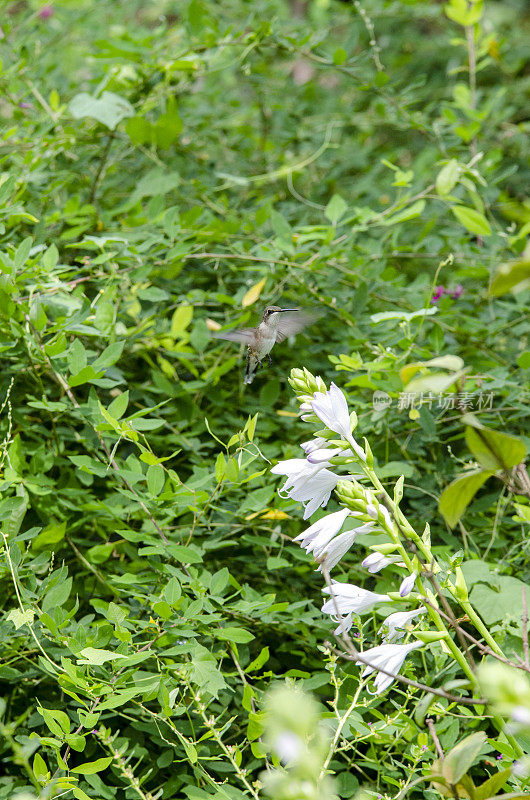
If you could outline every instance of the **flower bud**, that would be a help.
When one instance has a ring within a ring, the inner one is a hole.
[[[455,574],[456,572],[455,594],[456,598],[460,601],[467,601],[469,596],[467,587],[464,575],[461,567],[456,567]]]

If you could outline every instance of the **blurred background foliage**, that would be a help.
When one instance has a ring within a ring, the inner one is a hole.
[[[420,529],[428,520],[439,557],[463,561],[472,597],[492,630],[516,652],[521,651],[521,584],[529,579],[528,498],[524,483],[495,468],[465,511],[461,500],[450,526],[437,507],[442,491],[476,461],[465,428],[477,423],[513,435],[526,450],[529,359],[528,308],[530,202],[528,198],[529,10],[523,0],[487,1],[469,21],[459,3],[371,0],[350,3],[331,0],[199,0],[97,3],[92,0],[63,0],[48,5],[20,0],[2,4],[0,95],[0,312],[3,560],[1,642],[2,736],[0,797],[155,798],[256,798],[266,758],[260,743],[262,694],[274,677],[291,677],[342,709],[358,682],[356,668],[338,669],[321,650],[329,631],[318,610],[320,585],[309,559],[289,542],[301,529],[296,505],[277,496],[268,469],[274,459],[300,456],[298,442],[308,437],[286,382],[291,366],[304,366],[346,388],[386,480],[405,474],[405,510]],[[344,728],[345,745],[331,762],[342,797],[352,797],[360,784],[391,798],[436,756],[423,729],[411,716],[418,700],[413,691],[396,688],[390,697],[366,700]],[[273,364],[242,388],[243,355],[235,344],[210,339],[219,325],[254,325],[266,303],[322,308],[319,324],[273,350]],[[441,745],[451,747],[471,722],[441,701],[436,709]],[[343,571],[370,589],[372,580],[352,556]],[[438,791],[419,786],[409,796],[438,798]],[[440,386],[453,398],[446,408],[438,404]],[[437,665],[430,655],[430,678],[437,682]]]

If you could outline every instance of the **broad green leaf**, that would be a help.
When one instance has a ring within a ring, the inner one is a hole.
[[[477,428],[468,426],[465,434],[467,446],[484,469],[492,471],[503,470],[508,470],[522,462],[526,455],[527,449],[524,443],[516,437],[484,427]]]
[[[516,292],[521,291],[530,284],[530,260],[526,259],[519,261],[504,263],[499,266],[492,280],[489,291],[492,296],[499,296],[513,290]]]
[[[121,419],[127,408],[129,401],[129,391],[127,390],[121,394],[112,401],[108,407],[107,411],[111,417],[117,420]]]
[[[393,311],[376,313],[370,316],[370,320],[374,323],[391,320],[396,320],[408,322],[415,318],[419,318],[436,314],[438,311],[437,307],[432,306],[428,308],[423,308],[413,312]]]
[[[150,494],[154,497],[158,496],[164,487],[165,479],[165,475],[164,468],[158,464],[156,465],[152,465],[148,467],[146,478],[147,480],[147,487]]]
[[[60,607],[68,600],[72,586],[72,577],[69,577],[64,580],[59,580],[45,595],[42,602],[42,607],[43,611],[49,611],[56,607]]]
[[[251,641],[255,638],[250,632],[242,628],[224,627],[224,628],[212,630],[213,636],[214,634],[216,638],[237,643],[247,643]]]
[[[454,373],[433,373],[414,378],[405,386],[404,391],[409,393],[425,393],[431,392],[434,394],[442,394],[446,392],[465,374],[466,370],[461,370]]]
[[[178,601],[182,594],[182,592],[180,584],[176,577],[172,577],[165,586],[163,591],[163,595],[166,601],[171,605],[172,605]]]
[[[462,225],[470,232],[477,235],[490,235],[492,232],[488,221],[484,215],[475,209],[461,205],[455,205],[450,207],[453,213]]]
[[[55,545],[65,537],[66,531],[66,522],[59,523],[52,523],[42,530],[35,539],[32,544],[33,549],[38,550],[53,550]]]
[[[92,367],[97,370],[111,366],[118,361],[121,356],[125,342],[123,341],[117,341],[107,346],[99,356],[92,364]]]
[[[499,789],[503,787],[510,777],[512,772],[511,768],[507,768],[496,773],[476,788],[475,796],[475,800],[487,800],[497,795]]]
[[[327,219],[335,226],[344,215],[348,207],[348,205],[340,195],[335,194],[330,200],[326,207],[324,213]]]
[[[455,527],[467,507],[478,490],[493,473],[481,470],[476,470],[459,477],[445,488],[439,500],[439,509],[447,523],[451,528]]]
[[[83,659],[78,658],[76,663],[83,665],[94,665],[99,666],[105,663],[125,658],[125,655],[102,649],[87,647],[80,651],[80,655],[83,656]]]
[[[266,278],[263,278],[251,287],[245,294],[241,302],[243,308],[247,307],[251,305],[257,301],[266,283]]]
[[[111,130],[115,129],[122,119],[134,116],[134,108],[126,99],[112,92],[104,91],[99,98],[94,97],[85,92],[77,94],[69,103],[69,110],[73,117],[77,119],[86,117],[90,117],[97,120]]]
[[[442,774],[450,784],[455,785],[467,772],[471,767],[486,742],[486,734],[483,732],[478,732],[466,737],[446,754],[442,766]]]
[[[71,772],[75,774],[89,775],[98,773],[108,768],[112,762],[112,756],[108,757],[104,757],[91,762],[87,762],[75,767],[71,768]]]
[[[440,171],[436,179],[436,189],[438,193],[443,196],[450,194],[457,182],[460,172],[459,162],[452,158]]]
[[[7,615],[6,619],[12,622],[17,630],[26,624],[30,626],[33,622],[35,614],[33,610],[29,609],[22,611],[17,608],[11,610]]]
[[[184,304],[177,307],[172,315],[171,326],[171,336],[175,338],[180,338],[183,333],[188,327],[193,318],[194,309],[192,305]]]

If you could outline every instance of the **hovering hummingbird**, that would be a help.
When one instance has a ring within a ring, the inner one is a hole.
[[[299,332],[318,318],[320,312],[314,311],[307,311],[297,308],[281,308],[277,306],[267,306],[264,311],[262,321],[256,328],[245,328],[226,331],[219,331],[213,334],[215,337],[247,344],[248,350],[244,384],[251,384],[253,380],[258,367],[262,365],[262,360],[267,356],[269,363],[272,363],[270,352],[275,344]]]

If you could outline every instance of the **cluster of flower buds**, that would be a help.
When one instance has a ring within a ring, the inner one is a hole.
[[[419,561],[404,563],[395,524],[389,509],[378,495],[378,490],[364,486],[356,477],[369,476],[373,466],[373,457],[367,440],[362,447],[352,435],[358,423],[355,412],[351,413],[344,393],[332,382],[329,391],[320,377],[315,377],[306,368],[292,370],[290,382],[298,396],[303,421],[324,424],[312,439],[300,444],[305,456],[279,462],[270,472],[287,477],[279,495],[301,502],[304,506],[304,519],[308,519],[320,508],[326,507],[334,490],[342,508],[320,518],[294,539],[318,562],[320,571],[327,575],[351,549],[359,536],[366,533],[381,534],[385,541],[369,547],[371,551],[361,563],[373,575],[390,565],[401,567],[407,572],[396,591],[381,594],[347,583],[332,580],[322,591],[330,597],[323,604],[322,611],[338,623],[335,634],[346,634],[353,625],[353,617],[370,611],[375,607],[398,603],[404,598],[411,597],[420,570]],[[412,610],[389,613],[380,629],[383,643],[362,653],[363,677],[377,671],[374,687],[376,694],[384,691],[392,682],[408,653],[424,644],[421,637],[405,644],[394,643],[408,632],[414,620],[427,610],[420,605]],[[335,470],[347,464],[351,473],[342,477]],[[401,499],[402,483],[398,481],[395,492],[397,502]]]

